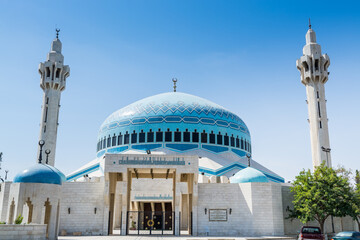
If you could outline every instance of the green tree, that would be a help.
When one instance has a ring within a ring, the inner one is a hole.
[[[315,220],[318,222],[323,233],[324,229],[324,225],[325,221],[329,216],[342,217],[350,214],[352,210],[352,206],[353,192],[349,183],[349,179],[342,174],[338,173],[332,168],[327,167],[324,163],[317,167],[316,166],[314,173],[309,170],[304,170],[296,177],[291,190],[294,194],[294,201],[293,199],[294,208],[291,212],[289,217],[293,218],[297,218],[304,223]]]
[[[360,174],[358,170],[356,170],[355,173],[355,185],[353,191],[352,206],[352,210],[350,215],[357,223],[360,230]]]

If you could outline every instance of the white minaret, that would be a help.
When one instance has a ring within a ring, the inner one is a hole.
[[[44,90],[40,131],[40,135],[39,139],[45,141],[44,150],[49,150],[51,151],[48,157],[48,164],[54,167],[55,158],[57,134],[59,112],[61,92],[65,89],[67,76],[68,78],[70,74],[70,67],[64,64],[64,57],[61,53],[62,48],[62,44],[58,38],[58,32],[61,31],[57,29],[57,34],[51,45],[51,50],[47,56],[47,60],[39,65],[39,72],[41,76],[40,87]],[[43,164],[46,160],[45,154],[43,154]]]
[[[303,55],[296,63],[301,75],[301,81],[306,87],[308,110],[310,129],[311,144],[313,167],[318,166],[324,161],[328,167],[332,167],[331,160],[328,127],[328,121],[326,109],[325,90],[325,83],[327,82],[329,73],[328,68],[330,64],[330,60],[327,54],[322,54],[320,45],[316,43],[316,37],[315,33],[311,28],[311,24],[309,24],[309,29],[306,34],[306,44],[303,49]]]

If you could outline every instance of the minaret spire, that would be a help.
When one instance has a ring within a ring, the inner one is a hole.
[[[313,167],[319,166],[324,161],[328,167],[332,166],[331,160],[327,113],[326,109],[325,88],[325,83],[327,82],[329,73],[328,68],[330,64],[330,60],[327,54],[321,54],[321,47],[316,41],[316,34],[311,27],[310,18],[309,20],[309,29],[306,34],[306,44],[303,49],[303,55],[297,61],[297,67],[301,75],[301,81],[306,87],[308,110],[310,129],[311,144]]]
[[[56,28],[55,30],[56,32],[56,38],[58,39],[59,34],[60,30],[61,29]]]
[[[176,88],[177,88],[176,84],[178,80],[176,79],[178,78],[173,78],[172,80],[174,85],[173,88],[174,88],[174,92],[176,92]]]
[[[40,85],[44,92],[43,96],[43,100],[39,139],[45,141],[44,148],[50,150],[52,154],[48,158],[48,164],[54,167],[58,122],[61,92],[65,89],[66,81],[70,74],[70,69],[68,65],[64,65],[64,57],[61,52],[62,50],[62,44],[58,37],[60,29],[56,29],[56,38],[52,42],[50,51],[47,56],[47,60],[39,65],[39,72],[41,76]]]

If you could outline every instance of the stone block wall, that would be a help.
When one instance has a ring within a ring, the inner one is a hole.
[[[11,182],[3,182],[5,183],[0,183],[0,221],[3,222],[7,222],[6,216],[7,217],[8,204],[9,194]]]
[[[45,240],[46,238],[46,225],[44,224],[28,224],[24,225],[4,224],[0,224],[0,239],[13,240]]]
[[[283,235],[283,220],[281,196],[281,185],[274,183],[244,183],[240,184],[218,183],[203,184],[199,183],[198,194],[198,217],[197,221],[198,235],[203,235],[218,236],[222,235],[227,236],[246,236],[279,235]],[[226,209],[228,212],[228,221],[209,221],[209,209]],[[208,210],[205,215],[205,208]]]
[[[59,235],[66,230],[67,235],[72,235],[75,233],[83,235],[107,235],[108,212],[107,214],[108,208],[105,208],[105,184],[102,180],[101,182],[68,182],[63,184],[62,200],[60,212],[60,218]],[[96,213],[94,212],[96,207]]]

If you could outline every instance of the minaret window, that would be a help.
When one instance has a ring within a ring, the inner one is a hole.
[[[133,144],[137,143],[137,133],[135,131],[135,129],[131,135],[131,143]]]
[[[211,144],[215,144],[215,135],[212,130],[211,133],[209,135],[209,143]]]
[[[124,136],[120,133],[119,132],[118,139],[118,145],[122,145],[123,137]]]
[[[185,132],[183,132],[183,141],[186,142],[190,142],[190,133],[187,128]]]
[[[156,142],[162,142],[163,140],[163,133],[160,128],[159,130],[158,128],[158,132],[156,132]]]
[[[50,71],[49,67],[46,67],[45,70],[47,79],[48,78],[50,77]]]
[[[228,137],[227,132],[224,137],[224,145],[229,146],[229,135]]]
[[[45,110],[45,117],[44,122],[47,122],[48,108],[46,105]]]
[[[223,143],[223,135],[222,137],[221,132],[219,132],[217,136],[217,143],[218,145],[222,145]]]
[[[235,139],[233,135],[232,135],[230,139],[230,145],[233,147],[235,147]]]
[[[60,70],[62,69],[58,68],[57,67],[56,74],[56,78],[59,78],[60,76]]]
[[[172,131],[171,133],[170,129],[167,129],[166,133],[165,131],[165,142],[171,142],[172,140]]]
[[[143,130],[141,130],[141,132],[139,134],[139,143],[144,143],[145,141],[145,134]]]
[[[116,136],[114,133],[114,136],[112,138],[112,146],[116,146]]]
[[[303,62],[302,63],[302,64],[306,72],[309,70],[309,67],[306,61],[305,61]]]
[[[236,148],[239,148],[240,146],[240,140],[238,136],[237,135],[236,142]]]
[[[54,80],[55,68],[54,64],[52,67],[52,74],[51,72],[52,76],[52,80]]]
[[[320,106],[320,102],[318,102],[318,114],[321,119],[321,111]]]
[[[207,143],[207,134],[204,129],[203,132],[201,134],[201,143]]]
[[[107,147],[109,148],[111,144],[111,139],[110,134],[107,139]]]
[[[199,134],[196,129],[195,129],[193,133],[192,134],[192,141],[195,142],[199,142]]]
[[[319,71],[319,61],[317,58],[315,61],[315,71]]]
[[[150,130],[147,134],[147,142],[154,142],[154,131],[153,133],[151,128]]]
[[[124,136],[124,144],[129,144],[129,140],[130,136],[128,132],[127,130]]]
[[[321,130],[322,127],[322,123],[323,122],[319,121],[319,126]]]
[[[178,128],[177,130],[176,128],[176,132],[174,132],[174,141],[177,142],[181,142],[181,133]]]

